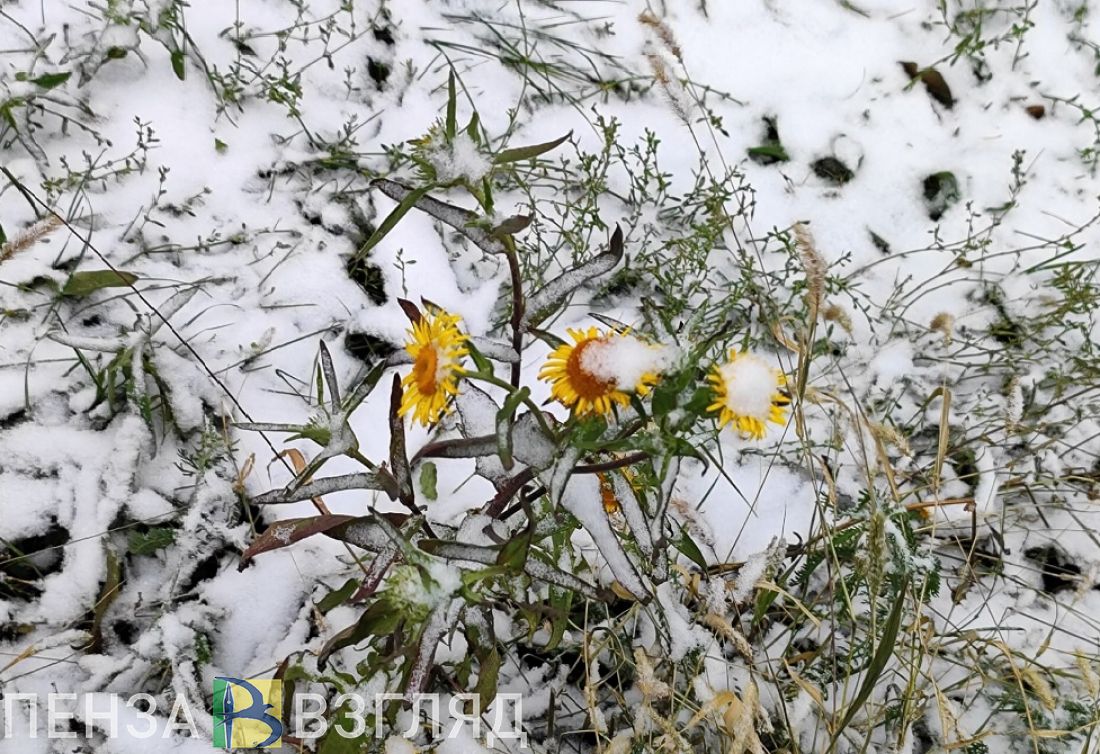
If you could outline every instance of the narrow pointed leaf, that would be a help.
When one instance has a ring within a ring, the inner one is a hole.
[[[623,254],[623,235],[620,227],[616,227],[608,251],[567,271],[545,285],[528,300],[524,323],[526,327],[535,327],[560,308],[566,304],[573,292],[592,280],[609,272],[619,263]]]
[[[340,411],[340,395],[338,382],[331,355],[323,340],[320,344],[320,359],[325,382],[328,388],[329,394],[330,409],[334,415]]]
[[[321,478],[303,484],[292,490],[278,489],[267,492],[253,498],[254,503],[263,505],[292,503],[336,492],[358,489],[365,489],[383,491],[392,499],[397,499],[397,483],[389,473],[381,469],[375,472],[362,472],[339,476]]]
[[[421,198],[425,196],[432,187],[426,186],[409,191],[358,251],[356,256],[362,260],[397,224],[417,203]]]
[[[400,414],[400,409],[403,393],[400,377],[395,374],[392,385],[390,407],[390,457],[392,472],[396,481],[398,493],[398,497],[405,506],[415,507],[415,495],[413,487],[411,470],[406,450],[404,423]]]
[[[506,470],[510,470],[514,464],[512,454],[512,428],[515,411],[530,394],[530,389],[526,386],[509,395],[496,417],[496,427],[497,451],[502,464]]]
[[[423,315],[416,303],[412,301],[402,298],[397,298],[398,304],[409,320],[411,324],[416,325],[423,319]]]
[[[501,242],[490,235],[486,229],[477,225],[478,215],[466,209],[436,199],[427,195],[424,190],[412,190],[397,182],[386,179],[378,179],[372,185],[388,197],[403,204],[411,198],[416,207],[464,235],[482,250],[494,254],[503,252],[503,246]]]
[[[445,126],[445,134],[448,142],[454,141],[457,131],[456,116],[457,104],[456,80],[454,70],[449,70],[448,81],[448,93]]]
[[[554,149],[569,139],[572,135],[572,130],[564,136],[549,142],[504,150],[494,157],[494,163],[503,164],[526,160],[537,157]]]
[[[252,559],[259,554],[283,548],[314,535],[322,533],[352,520],[353,516],[343,515],[319,515],[305,518],[279,521],[272,524],[248,546],[241,556],[238,570],[243,570]]]

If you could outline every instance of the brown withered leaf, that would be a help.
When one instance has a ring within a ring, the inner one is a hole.
[[[414,325],[418,324],[423,316],[418,306],[413,302],[403,298],[398,298],[397,300],[399,305],[410,321]]]
[[[353,519],[353,516],[345,515],[324,514],[305,518],[281,520],[272,524],[259,536],[254,540],[242,554],[238,570],[243,570],[256,555],[288,546],[313,535],[326,532]]]
[[[921,69],[915,62],[903,60],[900,64],[907,75],[912,79],[920,79],[929,95],[946,108],[951,109],[955,102],[951,90],[943,76],[934,68]]]

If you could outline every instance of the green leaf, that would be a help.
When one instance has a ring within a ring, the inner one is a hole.
[[[760,164],[770,164],[778,162],[785,162],[789,161],[789,157],[784,147],[780,144],[768,144],[749,148],[747,151],[749,157]]]
[[[705,570],[708,566],[706,561],[700,549],[691,537],[685,531],[681,531],[681,536],[675,542],[676,548],[693,562],[701,568]]]
[[[170,57],[173,71],[178,79],[182,81],[185,80],[184,52],[178,49],[172,51]]]
[[[365,243],[356,255],[360,259],[365,258],[369,251],[380,242],[432,187],[430,185],[410,191],[400,203],[391,212]]]
[[[532,530],[525,530],[512,537],[503,545],[497,558],[497,565],[518,572],[523,570],[527,557],[533,534]]]
[[[700,387],[695,390],[685,407],[688,412],[697,415],[702,415],[713,402],[713,393],[710,388],[704,387]]]
[[[353,578],[347,580],[341,587],[331,592],[315,604],[322,614],[326,614],[337,607],[343,604],[352,596],[359,585],[359,580]]]
[[[168,547],[174,543],[176,534],[174,529],[167,527],[155,527],[146,532],[131,532],[129,539],[129,552],[135,555],[146,556]]]
[[[569,616],[573,601],[573,592],[565,589],[551,588],[549,592],[549,602],[554,611],[551,618],[551,632],[544,651],[551,651],[555,649],[564,637],[565,632],[569,626]]]
[[[475,111],[472,115],[470,120],[465,129],[464,129],[467,136],[476,144],[480,146],[481,142],[479,127],[479,114]]]
[[[419,480],[420,489],[425,498],[431,501],[436,501],[438,496],[437,489],[437,468],[434,462],[428,461],[421,465]]]
[[[497,648],[493,647],[479,663],[478,680],[474,691],[479,695],[479,709],[483,710],[487,709],[496,696],[501,662],[501,658]]]
[[[350,396],[346,398],[343,410],[346,416],[354,411],[373,390],[379,382],[387,367],[386,359],[381,359],[368,373],[354,389],[350,391]]]
[[[357,622],[336,634],[322,649],[318,657],[318,668],[324,668],[328,659],[335,651],[361,642],[372,636],[386,636],[394,633],[401,620],[401,616],[399,612],[390,608],[385,601],[377,600],[364,611]]]
[[[223,154],[227,151],[228,145],[223,141],[215,137],[214,146],[217,153]]]
[[[448,81],[448,94],[445,127],[445,135],[448,142],[453,141],[456,135],[457,129],[456,118],[457,104],[456,81],[453,69],[449,72]]]
[[[7,243],[7,237],[2,225],[0,225],[0,245]]]
[[[569,139],[572,135],[572,130],[564,136],[549,142],[504,150],[495,156],[493,160],[495,164],[503,164],[535,158],[554,149]]]
[[[92,628],[93,644],[96,652],[102,651],[102,624],[108,610],[117,597],[122,583],[122,565],[120,559],[109,549],[106,553],[106,573],[102,589],[93,611],[93,623]]]
[[[513,465],[512,448],[512,429],[513,417],[517,408],[530,396],[530,389],[525,386],[508,396],[496,417],[496,432],[499,458],[505,469],[511,469]]]
[[[882,635],[873,657],[867,668],[863,682],[856,696],[848,707],[842,720],[833,736],[833,742],[835,743],[869,697],[893,654],[903,615],[909,579],[907,575],[896,595],[894,604],[884,626]]]
[[[13,98],[0,104],[0,119],[2,119],[14,130],[18,131],[18,126],[12,111],[15,107],[21,106],[25,103],[19,98]]]
[[[61,295],[69,297],[80,297],[88,295],[103,288],[114,287],[125,287],[130,286],[139,279],[137,275],[129,272],[106,269],[80,271],[73,273],[61,290]]]
[[[52,89],[66,82],[72,76],[71,72],[59,72],[43,75],[31,80],[31,82],[43,89]]]
[[[653,415],[658,417],[665,416],[676,408],[678,400],[678,393],[674,386],[661,383],[653,393],[652,398],[652,409]]]
[[[779,596],[779,592],[771,589],[759,589],[757,593],[753,608],[753,615],[751,624],[752,630],[756,630],[763,620],[768,610]]]
[[[485,374],[493,374],[493,367],[486,357],[471,343],[467,342],[466,345],[469,354],[475,365],[478,372]]]
[[[567,341],[550,332],[533,327],[528,327],[528,332],[532,335],[543,341],[553,349],[567,344]]]

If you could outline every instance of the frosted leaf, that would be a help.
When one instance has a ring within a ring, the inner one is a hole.
[[[662,612],[670,643],[668,655],[668,659],[676,663],[684,658],[688,652],[698,647],[706,647],[711,640],[706,631],[694,623],[688,611],[673,592],[671,582],[665,582],[656,588],[656,604]]]
[[[573,476],[565,487],[561,500],[562,506],[574,515],[592,538],[615,578],[638,600],[647,599],[648,590],[612,528],[603,505],[596,475]]]
[[[530,555],[524,565],[524,572],[533,579],[576,592],[591,600],[599,600],[601,596],[595,587],[572,574],[563,571]],[[438,543],[431,550],[435,556],[452,560],[484,565],[496,565],[499,554],[499,549],[478,545],[450,542]]]
[[[475,336],[470,338],[471,343],[486,357],[499,361],[509,363],[514,363],[520,361],[519,357],[514,349],[510,344]]]
[[[493,453],[478,458],[476,462],[478,474],[492,481],[499,480],[508,475],[495,453],[496,417],[500,408],[490,396],[482,390],[467,383],[455,400],[455,405],[461,418],[460,429],[466,438],[493,436]]]
[[[436,607],[426,620],[419,640],[416,654],[409,675],[404,696],[410,701],[425,688],[437,649],[444,636],[448,633],[457,620],[464,603],[459,599],[453,599]]]
[[[644,556],[649,557],[653,554],[653,544],[648,523],[642,510],[637,496],[631,484],[622,473],[611,473],[611,482],[616,499],[631,531],[634,536],[641,551]]]
[[[495,435],[496,416],[500,409],[499,405],[485,392],[479,388],[468,384],[463,391],[456,397],[455,404],[462,420],[461,426],[466,437]]]
[[[545,469],[552,465],[557,450],[551,439],[546,436],[538,422],[531,413],[525,413],[519,417],[513,428],[512,440],[514,457],[526,465],[536,469]]]
[[[266,492],[253,498],[254,503],[267,505],[292,503],[331,493],[355,489],[365,489],[385,491],[391,499],[396,499],[396,484],[392,478],[381,472],[362,472],[333,477],[317,479],[292,489],[282,488]]]
[[[105,338],[75,335],[63,332],[52,332],[47,336],[52,340],[60,344],[81,350],[103,352],[117,352],[127,347],[129,343],[128,339],[120,337],[110,338]]]
[[[558,504],[578,462],[583,452],[579,448],[567,447],[562,451],[555,465],[539,474],[540,478],[549,491],[549,496],[552,504]],[[600,499],[597,489],[596,500]]]
[[[464,235],[484,251],[491,253],[499,253],[504,250],[500,241],[494,238],[483,228],[477,225],[478,216],[469,210],[438,200],[426,195],[416,201],[415,207],[448,225]],[[394,181],[386,179],[380,179],[371,184],[388,197],[399,202],[411,194],[412,190]]]
[[[612,237],[609,250],[565,272],[557,278],[549,282],[528,299],[524,321],[525,327],[535,327],[564,303],[573,292],[591,280],[607,273],[621,260],[623,253],[622,231],[618,227]]]

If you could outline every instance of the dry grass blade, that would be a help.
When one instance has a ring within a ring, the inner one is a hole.
[[[64,225],[63,219],[57,215],[50,215],[32,225],[9,240],[0,247],[0,264],[32,246],[40,240]]]

